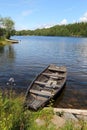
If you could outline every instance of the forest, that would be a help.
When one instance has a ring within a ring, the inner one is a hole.
[[[18,31],[14,29],[14,21],[13,23],[12,19],[8,18],[4,18],[3,21],[1,18],[0,22],[1,24],[1,21],[3,26],[0,26],[0,39],[3,37],[10,38],[10,36],[15,35],[30,35],[45,36],[66,36],[81,37],[87,37],[87,22],[83,22],[70,24],[64,25],[56,25],[52,27],[48,28],[44,28],[40,29],[39,28],[35,30],[22,30]],[[4,28],[2,27],[5,26]]]
[[[15,31],[15,35],[30,35],[45,36],[68,36],[83,37],[87,37],[87,22],[80,22],[82,23],[77,23],[65,25],[57,25],[49,28],[45,28],[33,30],[27,30]]]

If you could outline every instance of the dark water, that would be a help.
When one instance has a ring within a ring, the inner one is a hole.
[[[15,87],[21,90],[22,88],[25,91],[29,85],[36,76],[39,73],[46,67],[50,64],[62,65],[66,65],[68,73],[66,86],[61,94],[55,101],[54,106],[59,107],[63,107],[68,108],[66,107],[75,108],[82,108],[87,109],[87,38],[83,38],[59,37],[52,37],[26,36],[22,36],[18,37],[16,36],[11,38],[21,40],[18,44],[9,45],[5,46],[0,46],[0,86],[5,86],[9,78],[12,77],[15,79],[16,85]]]

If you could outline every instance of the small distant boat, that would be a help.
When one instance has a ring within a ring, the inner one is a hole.
[[[25,106],[29,109],[37,110],[42,107],[43,107],[53,98],[58,94],[59,94],[61,90],[64,86],[66,81],[67,74],[67,70],[66,67],[62,66],[59,67],[55,65],[49,65],[43,72],[38,75],[28,88],[27,92],[26,93]]]
[[[10,39],[6,39],[7,42],[16,43],[20,42],[18,40]]]

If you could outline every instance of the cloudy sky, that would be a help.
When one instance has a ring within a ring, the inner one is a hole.
[[[15,29],[19,30],[24,29],[33,29],[47,27],[45,28],[58,24],[65,24],[77,22],[83,21],[86,22],[87,20],[87,0],[12,0],[0,0],[0,17],[11,17],[12,19],[15,23]]]

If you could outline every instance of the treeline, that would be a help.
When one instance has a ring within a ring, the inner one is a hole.
[[[31,35],[46,36],[72,36],[83,37],[87,37],[87,23],[81,22],[82,23],[77,23],[65,25],[58,25],[48,28],[39,29],[33,30],[26,30],[16,31],[16,33],[14,34],[19,35]]]

